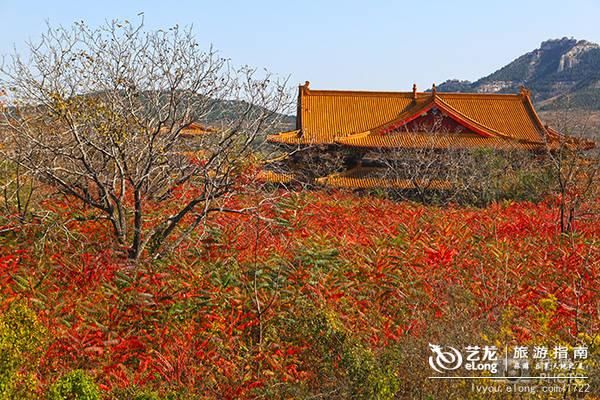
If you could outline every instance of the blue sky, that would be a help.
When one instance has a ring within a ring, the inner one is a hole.
[[[46,19],[52,24],[70,25],[75,20],[83,20],[92,25],[114,18],[135,20],[138,13],[144,11],[147,29],[164,28],[176,24],[193,25],[199,41],[207,46],[212,44],[235,63],[264,67],[282,75],[290,75],[293,85],[310,79],[311,87],[333,89],[409,90],[415,81],[421,89],[451,78],[474,80],[494,71],[520,55],[537,47],[542,40],[566,36],[600,42],[600,0],[519,0],[481,1],[462,0],[394,1],[222,1],[112,0],[86,1],[0,0],[0,55],[12,50],[13,44],[22,50],[24,41],[37,37],[44,28]]]

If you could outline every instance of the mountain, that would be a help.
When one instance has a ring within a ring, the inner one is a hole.
[[[541,110],[553,110],[568,107],[581,109],[600,110],[600,45],[588,41],[565,38],[555,39],[542,42],[539,48],[525,54],[493,73],[474,82],[455,80],[449,80],[438,86],[438,90],[443,91],[494,93],[515,93],[522,84],[531,90],[536,103]]]

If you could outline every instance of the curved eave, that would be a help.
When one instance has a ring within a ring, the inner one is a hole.
[[[298,180],[293,174],[285,173],[281,173],[273,171],[267,170],[261,170],[257,175],[257,180],[261,182],[268,183],[286,184],[291,183]]]
[[[379,149],[458,149],[481,148],[534,150],[544,148],[545,143],[539,142],[530,142],[511,140],[495,137],[470,136],[455,134],[449,134],[443,135],[439,134],[419,133],[405,133],[385,134],[362,133],[338,139],[337,143],[344,146],[360,148]]]
[[[266,140],[268,142],[273,143],[296,144],[301,140],[300,134],[300,130],[295,130],[291,131],[282,132],[272,135],[267,135]]]
[[[550,146],[556,149],[560,148],[563,145],[581,150],[590,150],[595,149],[597,145],[595,141],[588,139],[577,137],[565,135],[550,127],[547,127],[546,130],[548,142]]]
[[[328,145],[335,144],[335,142],[314,140],[315,139],[308,140],[302,135],[300,130],[296,130],[292,131],[288,131],[273,135],[267,135],[266,142],[273,143],[298,146],[296,145]]]

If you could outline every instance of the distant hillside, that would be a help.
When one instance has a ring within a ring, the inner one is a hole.
[[[198,122],[211,126],[217,125],[221,123],[226,123],[240,117],[248,109],[248,102],[237,100],[220,100],[214,100],[213,104],[206,106],[211,109],[211,113],[196,116]],[[275,128],[282,131],[294,129],[295,125],[295,116],[273,112],[269,116],[269,111],[259,106],[262,112],[268,115],[267,123],[277,122]],[[7,107],[8,116],[14,116],[14,107]],[[84,96],[97,96],[103,94],[96,92]],[[36,108],[27,108],[30,110],[36,110]],[[263,134],[273,132],[263,132]]]
[[[225,100],[215,100],[215,104],[211,113],[198,120],[209,125],[218,125],[219,123],[240,118],[240,115],[246,111],[248,105],[245,101],[233,100],[235,101]],[[277,120],[276,129],[283,131],[290,130],[295,127],[295,116],[273,112],[268,120],[269,123]],[[269,115],[269,111],[261,107],[259,108]],[[266,134],[270,132],[262,132]]]
[[[569,106],[582,109],[600,110],[600,46],[596,43],[568,38],[543,41],[539,48],[521,56],[512,62],[493,73],[474,82],[454,80],[449,80],[438,86],[438,90],[445,91],[495,93],[514,93],[518,91],[519,86],[524,85],[532,90],[535,101],[541,109],[550,110],[564,108]]]

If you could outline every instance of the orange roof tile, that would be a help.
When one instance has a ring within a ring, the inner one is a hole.
[[[183,137],[192,137],[197,135],[201,135],[218,132],[215,128],[205,126],[195,122],[193,122],[182,128],[179,133]],[[172,129],[168,126],[164,126],[159,130],[163,133],[170,133]]]
[[[416,181],[405,179],[388,178],[384,177],[379,173],[383,169],[374,167],[364,167],[360,166],[347,171],[315,179],[316,183],[326,186],[338,188],[363,189],[376,188],[399,189],[414,189],[418,187],[425,189],[442,190],[448,190],[452,188],[452,184],[447,181],[435,179],[420,180]]]
[[[269,183],[282,183],[284,184],[293,182],[298,179],[292,174],[286,173],[281,173],[270,170],[261,170],[257,175],[257,180],[262,182]]]
[[[191,137],[196,135],[200,135],[217,132],[217,130],[213,128],[202,125],[194,122],[190,124],[181,130],[180,134],[183,136],[187,136]]]
[[[480,135],[471,133],[449,134],[443,134],[395,132],[388,134],[380,134],[364,133],[353,135],[343,138],[337,140],[337,143],[348,146],[366,148],[379,148],[383,149],[392,148],[399,148],[414,149],[418,148],[431,149],[451,149],[488,148],[509,150],[507,149],[520,149],[533,150],[540,147],[540,143],[524,142],[510,140],[499,137],[484,137]]]

